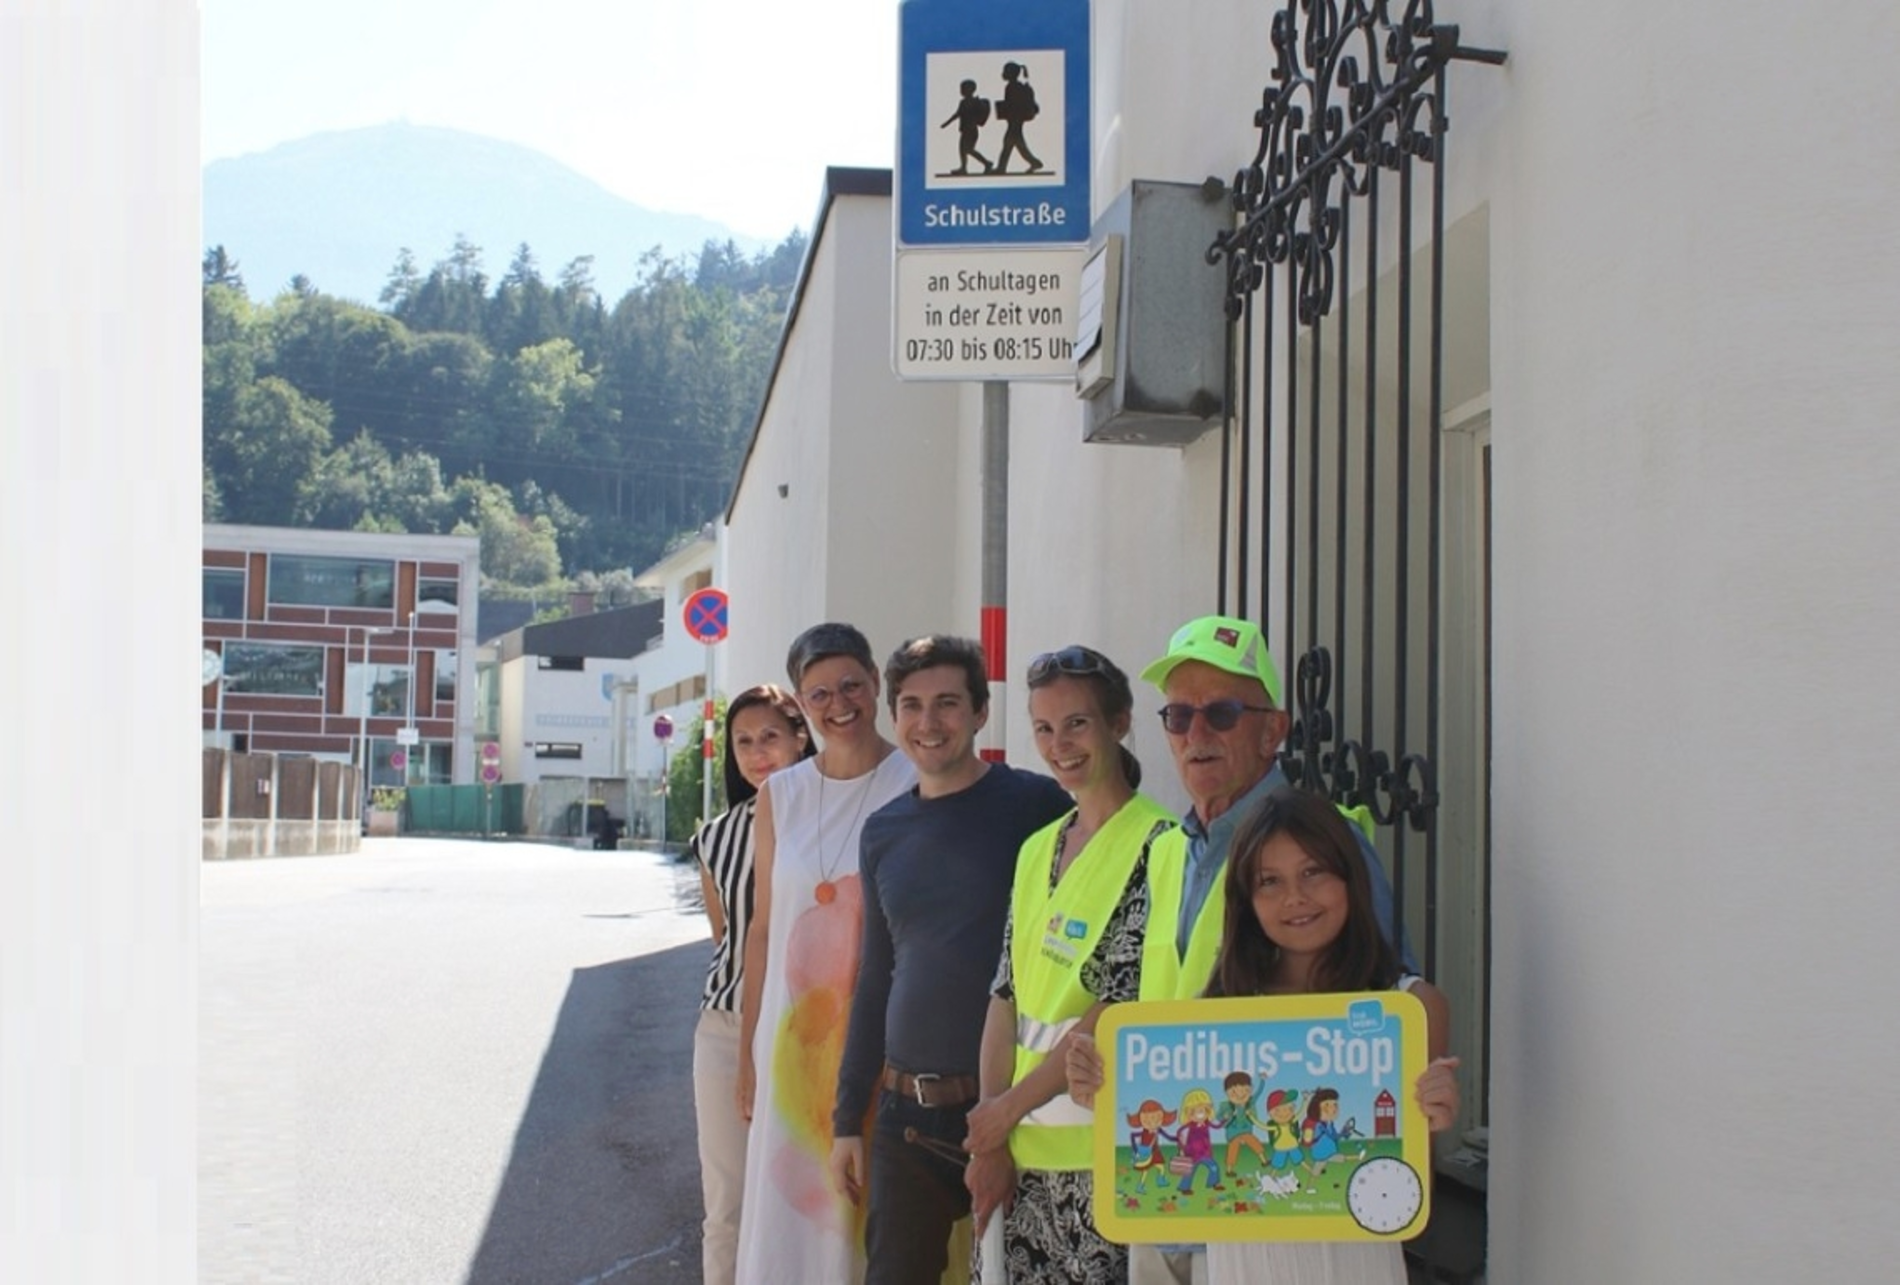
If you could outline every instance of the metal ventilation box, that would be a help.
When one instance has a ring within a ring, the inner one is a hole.
[[[1085,440],[1092,442],[1184,447],[1218,425],[1222,408],[1226,331],[1223,269],[1204,257],[1217,236],[1232,226],[1231,208],[1217,185],[1211,195],[1204,185],[1137,180],[1100,216],[1091,234],[1090,255],[1080,284],[1076,392],[1086,403]]]

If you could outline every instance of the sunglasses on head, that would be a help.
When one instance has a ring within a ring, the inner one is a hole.
[[[1079,676],[1109,673],[1109,662],[1097,653],[1079,645],[1072,645],[1058,650],[1039,654],[1030,664],[1027,677],[1031,684],[1040,683],[1057,674],[1075,675]]]
[[[1214,732],[1224,732],[1232,730],[1245,712],[1273,712],[1273,706],[1253,705],[1232,699],[1221,699],[1199,706],[1183,703],[1170,703],[1162,707],[1158,712],[1166,732],[1178,735],[1188,733],[1196,714],[1200,714]]]

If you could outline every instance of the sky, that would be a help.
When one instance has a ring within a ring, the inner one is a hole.
[[[826,165],[890,166],[894,163],[898,0],[823,0],[805,5],[759,0],[200,0],[203,162],[258,152],[312,134],[400,121],[459,129],[529,146],[552,156],[616,194],[650,209],[704,215],[743,235],[773,241],[814,219]]]

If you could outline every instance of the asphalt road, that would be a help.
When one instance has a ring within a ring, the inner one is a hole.
[[[204,863],[200,899],[199,1280],[215,1285],[468,1282],[472,1285],[580,1285],[699,1281],[700,1200],[689,1064],[699,985],[710,950],[692,868],[639,852],[596,852],[541,844],[381,838],[356,855]]]

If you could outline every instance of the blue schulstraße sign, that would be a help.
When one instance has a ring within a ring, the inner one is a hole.
[[[1090,216],[1089,0],[906,0],[900,6],[899,136],[896,208],[898,244],[905,246],[1029,246],[1087,242]]]

